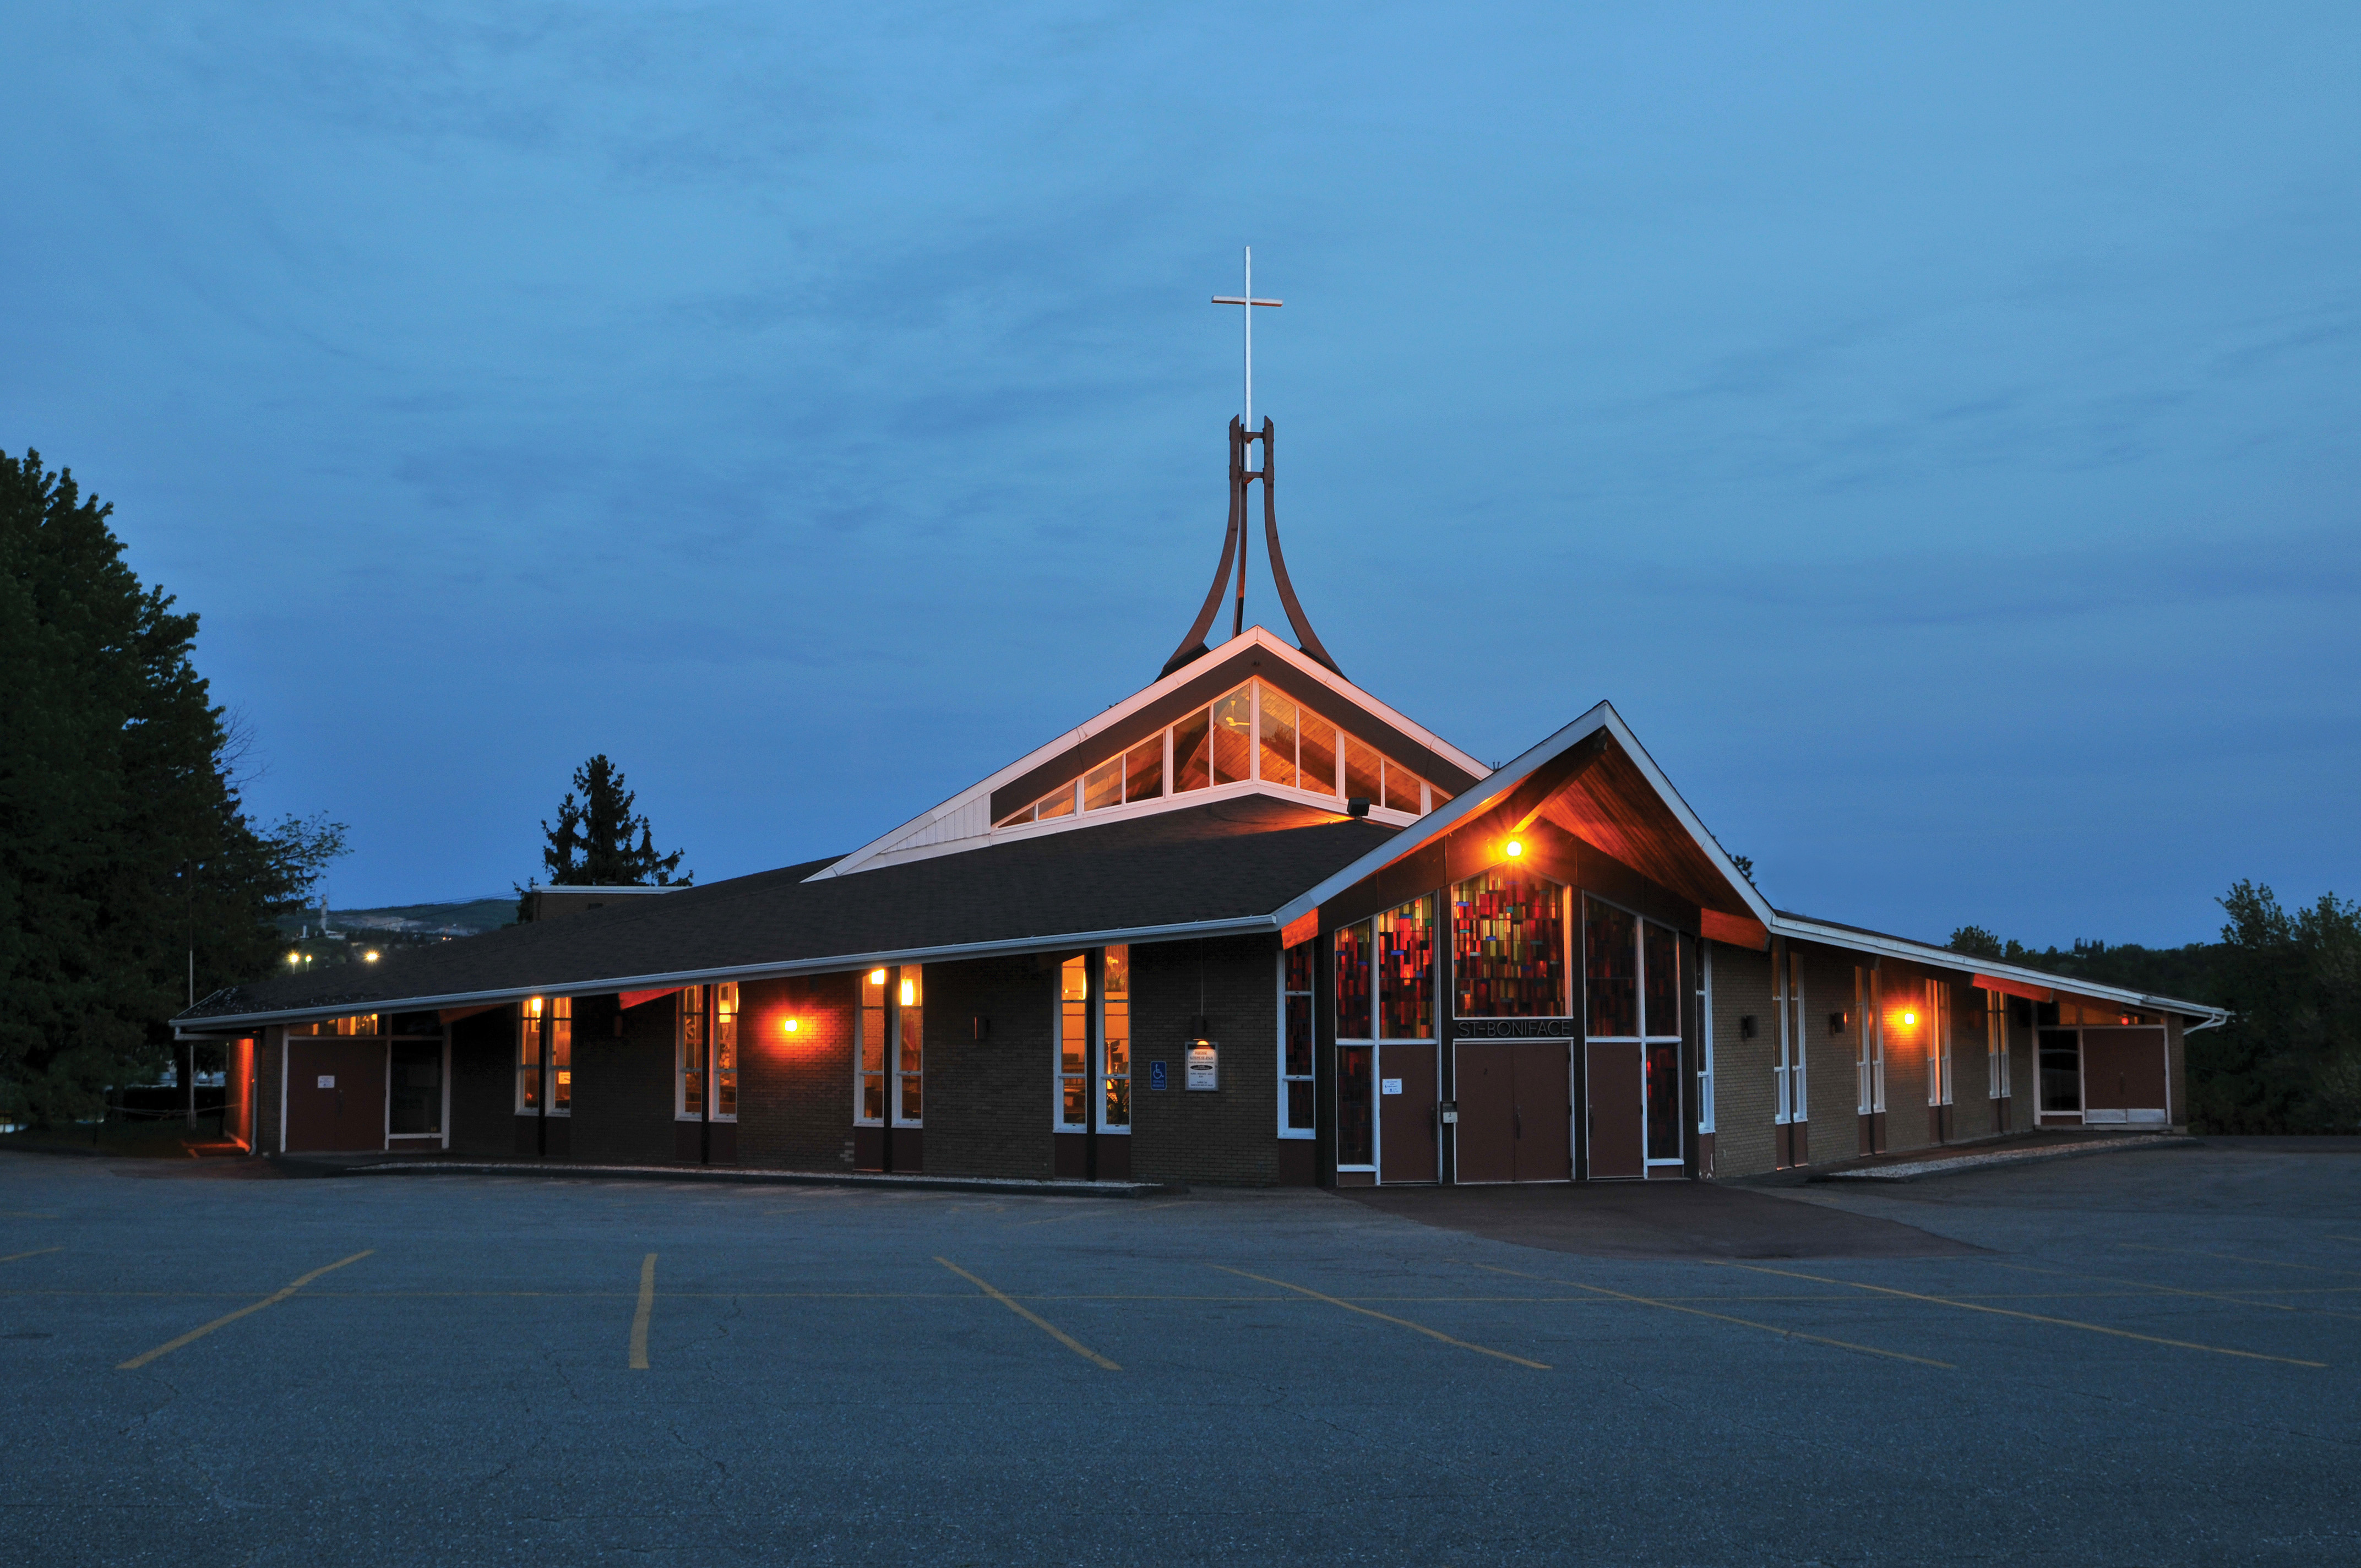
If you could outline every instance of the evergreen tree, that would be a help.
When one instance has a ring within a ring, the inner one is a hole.
[[[550,886],[613,885],[688,885],[692,874],[676,874],[685,851],[659,854],[653,847],[652,826],[645,815],[633,815],[636,795],[626,787],[623,773],[602,753],[593,757],[573,773],[573,788],[562,800],[555,827],[544,818],[544,882]]]
[[[247,820],[229,772],[233,740],[191,659],[198,617],[173,612],[170,595],[140,585],[107,521],[113,509],[81,495],[70,471],[45,475],[37,452],[16,460],[0,452],[0,1116],[45,1122],[91,1113],[106,1090],[151,1072],[170,1048],[167,1020],[191,998],[263,973],[277,945],[269,916],[306,887],[303,858],[341,849],[341,827],[318,822],[261,831]]]

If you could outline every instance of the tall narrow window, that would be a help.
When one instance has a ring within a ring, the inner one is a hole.
[[[1988,1066],[1987,1074],[1988,1098],[2009,1098],[2012,1092],[2008,1041],[2007,1003],[2004,993],[1989,989],[1984,992]]]
[[[1951,1024],[1949,986],[1941,981],[1929,979],[1924,982],[1925,1010],[1927,1022],[1927,1102],[1930,1106],[1951,1105]]]
[[[571,1114],[571,997],[558,996],[549,1000],[548,1044],[549,1079],[549,1109],[551,1114]]]
[[[678,992],[677,1029],[677,1080],[676,1118],[698,1121],[705,1116],[708,1042],[703,986],[687,986]]]
[[[1060,965],[1059,1066],[1060,1074],[1059,1130],[1082,1133],[1088,1130],[1091,1091],[1089,1036],[1089,972],[1087,954],[1076,954]]]
[[[1587,1033],[1590,1037],[1635,1038],[1640,1034],[1638,963],[1636,919],[1629,913],[1594,899],[1587,899],[1584,933],[1587,1010]]]
[[[1433,1037],[1434,1019],[1432,897],[1420,897],[1377,917],[1378,962],[1382,1036],[1390,1039],[1425,1039]]]
[[[521,1003],[518,1039],[516,1110],[521,1113],[539,1113],[544,1099],[544,1026],[546,1010],[545,998],[533,997]]]
[[[1642,955],[1643,998],[1642,1025],[1646,1036],[1643,1053],[1647,1157],[1650,1164],[1677,1163],[1682,1159],[1680,1053],[1680,944],[1676,931],[1644,920],[1642,924]]]
[[[887,1113],[887,970],[880,967],[865,973],[860,984],[860,992],[856,1121],[863,1124],[883,1125]]]
[[[736,1120],[737,1113],[739,986],[736,982],[721,982],[714,987],[714,1014],[712,1074],[714,1101],[712,1113],[715,1119]]]
[[[1455,1006],[1459,1016],[1554,1017],[1565,1015],[1565,890],[1546,878],[1497,869],[1460,883],[1453,891]]]
[[[922,1124],[923,1095],[923,974],[919,965],[900,966],[894,992],[897,1046],[895,1081],[895,1124],[915,1126]]]
[[[1371,1071],[1372,1046],[1338,1046],[1337,1050],[1337,1165],[1341,1168],[1374,1168],[1375,1148]]]
[[[1128,1129],[1130,1119],[1130,1025],[1127,946],[1109,946],[1104,952],[1102,1081],[1102,1127],[1108,1130]]]
[[[1371,925],[1365,921],[1339,929],[1334,935],[1335,959],[1335,1036],[1340,1039],[1366,1039],[1374,1038],[1370,964]]]
[[[1855,1017],[1858,1027],[1857,1081],[1858,1114],[1868,1115],[1885,1110],[1883,1048],[1882,985],[1880,971],[1872,967],[1855,966]]]
[[[1280,1137],[1309,1137],[1313,1135],[1315,1117],[1313,1051],[1315,1039],[1313,987],[1319,944],[1312,940],[1286,949],[1282,960],[1281,1107]]]

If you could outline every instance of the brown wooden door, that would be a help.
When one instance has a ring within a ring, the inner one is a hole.
[[[1644,1176],[1643,1103],[1642,1046],[1636,1042],[1591,1043],[1587,1047],[1587,1175],[1591,1179],[1636,1179]]]
[[[291,1152],[350,1152],[385,1149],[385,1086],[388,1049],[383,1040],[322,1037],[290,1037],[287,1042],[288,1065],[286,1147]]]
[[[1463,1184],[1513,1182],[1517,1177],[1514,1153],[1516,1101],[1510,1046],[1488,1044],[1462,1044],[1455,1047],[1455,1094],[1458,1107],[1455,1143],[1455,1179]]]
[[[1520,1044],[1512,1047],[1516,1091],[1516,1179],[1520,1181],[1565,1181],[1573,1179],[1569,1046],[1557,1042]]]
[[[1383,1183],[1432,1184],[1440,1179],[1435,1108],[1438,1080],[1437,1047],[1428,1044],[1404,1045],[1389,1044],[1379,1047],[1378,1095],[1380,1179]]]
[[[2085,1124],[2161,1124],[2168,1120],[2166,1041],[2164,1029],[2146,1026],[2092,1026],[2081,1031]]]

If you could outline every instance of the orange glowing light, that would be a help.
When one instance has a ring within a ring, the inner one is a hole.
[[[793,1035],[798,1032],[799,1026],[799,1020],[791,1016],[783,1021],[783,1034]]]
[[[529,998],[526,1003],[526,1012],[528,1016],[538,1017],[543,1014],[543,999],[539,997]]]
[[[1506,857],[1513,859],[1521,856],[1523,847],[1521,840],[1512,838],[1504,844],[1504,853]]]
[[[1917,1018],[1915,1011],[1905,1011],[1902,1020],[1905,1027],[1915,1027]]]
[[[916,988],[915,981],[906,978],[900,982],[899,994],[899,1002],[902,1006],[916,1006]]]
[[[873,985],[881,986],[884,984],[886,977],[885,971],[882,967],[872,971],[869,977],[869,982]]]
[[[379,960],[380,954],[376,950],[368,950],[363,955],[365,961],[375,962]]]

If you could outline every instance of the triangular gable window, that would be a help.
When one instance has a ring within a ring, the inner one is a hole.
[[[1362,798],[1381,808],[1411,816],[1424,815],[1452,798],[1450,794],[1260,680],[1249,680],[1149,738],[1096,765],[994,824],[995,828],[1022,826],[1231,784],[1257,782],[1337,800]]]

